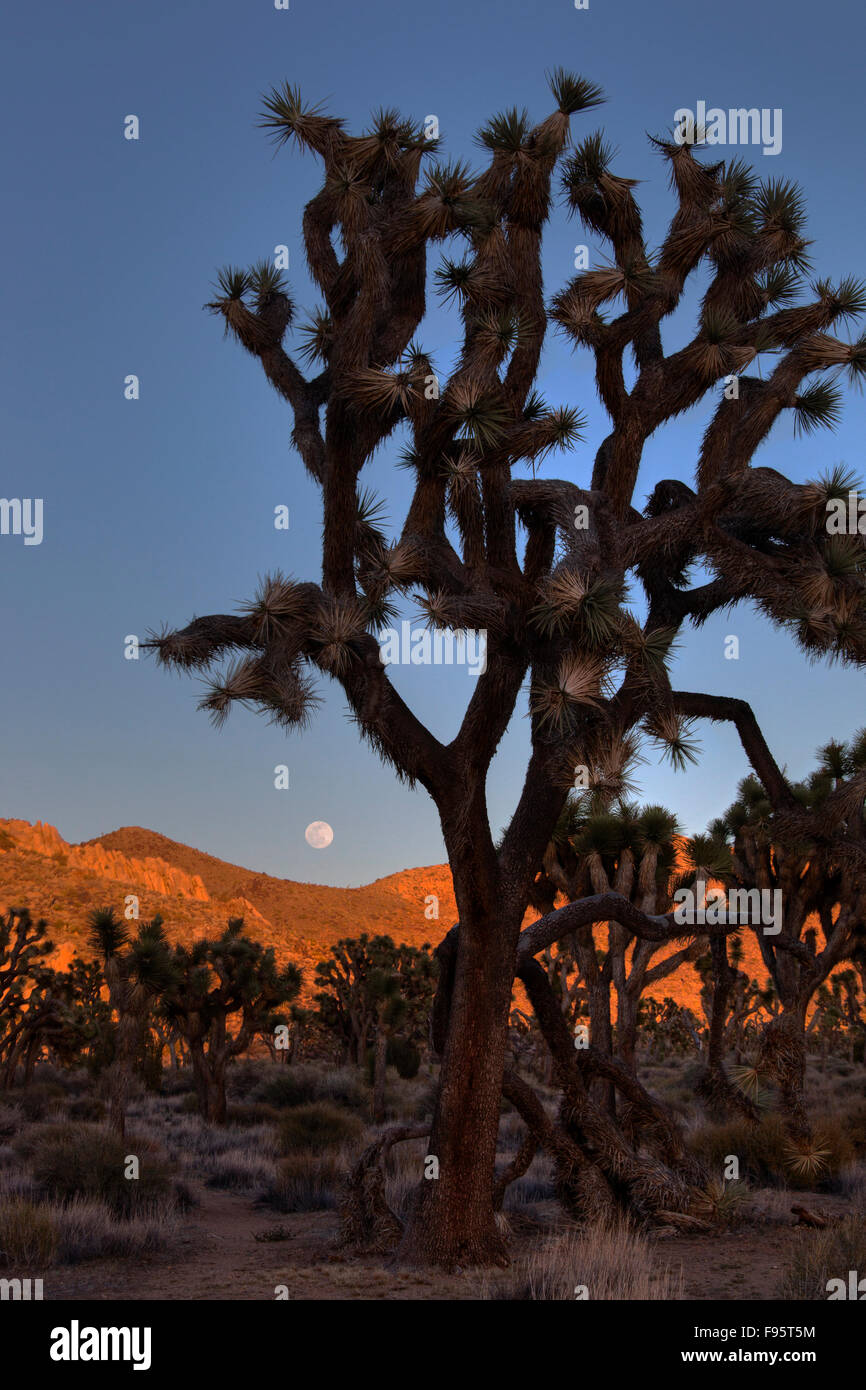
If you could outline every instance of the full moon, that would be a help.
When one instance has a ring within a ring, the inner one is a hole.
[[[328,823],[321,821],[314,821],[305,829],[305,839],[310,846],[317,849],[322,849],[328,847],[334,839],[334,833],[332,828]]]

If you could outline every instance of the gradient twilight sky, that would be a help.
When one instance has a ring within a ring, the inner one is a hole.
[[[196,679],[170,677],[151,660],[124,661],[123,636],[233,607],[269,568],[319,579],[319,499],[290,444],[291,417],[253,362],[203,309],[218,265],[251,263],[287,243],[293,295],[304,310],[318,302],[304,269],[299,218],[318,185],[318,161],[288,150],[276,154],[256,124],[261,92],[287,78],[358,130],[379,105],[439,118],[446,155],[482,162],[472,135],[495,110],[523,105],[539,120],[552,109],[544,71],[560,64],[603,85],[608,104],[572,120],[577,138],[601,125],[620,152],[614,171],[639,179],[649,245],[658,244],[672,209],[664,165],[645,138],[669,130],[677,107],[781,107],[784,145],[777,157],[743,149],[761,175],[799,179],[807,195],[815,275],[866,274],[862,94],[863,8],[836,0],[733,0],[712,8],[682,1],[594,0],[581,12],[570,1],[295,0],[282,12],[268,0],[78,5],[48,1],[6,12],[0,90],[5,138],[4,453],[0,495],[44,498],[44,543],[0,536],[3,656],[0,690],[0,816],[52,821],[71,842],[135,823],[259,871],[301,880],[350,885],[445,857],[436,812],[425,792],[405,789],[358,738],[338,689],[322,685],[325,702],[308,733],[287,739],[261,717],[237,708],[220,734],[196,708]],[[752,702],[778,758],[799,776],[819,743],[864,724],[864,674],[807,665],[788,638],[744,608],[686,636],[673,675],[678,687],[742,694]],[[733,731],[702,729],[702,763],[681,776],[651,760],[641,771],[643,799],[671,804],[692,831],[728,805],[747,764]],[[590,359],[552,336],[538,384],[551,404],[578,404],[590,419],[585,443],[545,464],[544,473],[585,483],[606,422],[594,393]],[[780,421],[757,458],[800,482],[841,461],[860,473],[866,400],[850,393],[839,430],[795,440],[790,417]],[[397,686],[439,736],[452,737],[472,687],[466,671],[392,671]],[[709,406],[704,404],[661,432],[647,447],[637,504],[661,476],[690,479]],[[491,772],[488,801],[494,833],[506,823],[520,791],[528,742],[524,698]],[[575,243],[595,244],[558,206],[549,225],[544,266],[549,294],[570,278]],[[392,465],[401,443],[395,436],[364,479],[386,499],[393,523],[401,521],[409,479]],[[420,339],[438,367],[448,367],[453,319],[434,299]],[[316,819],[334,826],[334,843],[321,852],[305,844],[304,827]],[[665,348],[682,345],[694,319],[680,313],[666,325]],[[142,122],[139,142],[123,139],[123,118],[133,112]],[[290,506],[290,531],[273,530],[273,507]],[[725,634],[740,636],[740,661],[723,659]],[[123,400],[126,374],[140,376],[141,400]],[[290,790],[274,790],[274,766],[289,764]]]

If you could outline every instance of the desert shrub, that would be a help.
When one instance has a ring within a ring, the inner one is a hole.
[[[150,1142],[140,1137],[128,1137],[122,1140],[104,1128],[82,1124],[45,1126],[32,1140],[31,1165],[34,1179],[40,1191],[46,1196],[64,1201],[77,1197],[101,1198],[116,1216],[128,1217],[169,1196],[171,1189],[170,1174],[166,1164]],[[125,1178],[126,1158],[135,1154],[139,1160],[139,1178]]]
[[[173,1203],[163,1200],[152,1204],[136,1216],[128,1219],[119,1219],[105,1202],[92,1199],[75,1198],[68,1203],[52,1203],[41,1209],[51,1222],[57,1241],[56,1263],[69,1264],[97,1258],[135,1258],[165,1249],[170,1243],[175,1221]]]
[[[744,1183],[737,1181],[727,1181],[723,1178],[712,1178],[705,1186],[695,1191],[691,1209],[693,1215],[700,1217],[714,1225],[724,1227],[736,1225],[748,1211],[749,1190]]]
[[[58,1241],[56,1232],[49,1216],[36,1205],[28,1200],[13,1197],[0,1201],[0,1264],[40,1269],[52,1263],[56,1253]]]
[[[252,1102],[248,1103],[231,1104],[227,1106],[225,1124],[232,1126],[239,1126],[243,1127],[271,1122],[279,1119],[279,1111],[273,1106],[261,1103]]]
[[[845,1218],[837,1225],[826,1230],[811,1232],[798,1232],[791,1256],[791,1260],[782,1280],[781,1297],[793,1300],[826,1300],[828,1296],[827,1284],[830,1279],[843,1279],[847,1288],[849,1270],[856,1270],[861,1276],[866,1267],[866,1218],[860,1215]]]
[[[863,1157],[866,1153],[866,1103],[862,1103],[845,1112],[842,1121],[848,1139],[857,1155]]]
[[[361,1112],[367,1109],[369,1102],[368,1095],[361,1083],[357,1071],[349,1067],[325,1070],[317,1080],[314,1099],[331,1101],[346,1109]]]
[[[163,1072],[161,1091],[163,1095],[168,1096],[186,1095],[195,1092],[196,1088],[194,1075],[191,1067],[185,1067],[177,1070],[169,1069]]]
[[[273,1061],[246,1056],[233,1060],[228,1067],[226,1077],[227,1092],[231,1096],[246,1100],[251,1098],[253,1090],[261,1083],[273,1075],[275,1068]]]
[[[0,1104],[0,1143],[12,1137],[20,1129],[22,1117],[18,1107]]]
[[[254,1191],[259,1189],[263,1183],[269,1181],[273,1172],[273,1163],[267,1155],[263,1155],[256,1147],[232,1151],[215,1156],[209,1163],[204,1178],[206,1186],[213,1188],[240,1191]]]
[[[177,1212],[187,1213],[200,1206],[200,1201],[188,1184],[181,1180],[177,1179],[172,1183],[173,1205]]]
[[[83,1096],[70,1101],[66,1111],[70,1120],[81,1121],[100,1121],[105,1118],[106,1110],[104,1103],[96,1096]]]
[[[544,1301],[574,1301],[579,1287],[585,1285],[590,1303],[600,1300],[641,1300],[668,1301],[682,1297],[682,1274],[672,1275],[668,1267],[659,1265],[658,1253],[647,1240],[620,1225],[610,1227],[598,1226],[580,1232],[570,1231],[546,1241],[518,1264],[511,1280],[492,1289],[482,1288],[482,1297],[498,1299]]]
[[[52,1081],[38,1081],[19,1091],[11,1093],[10,1099],[17,1105],[27,1120],[38,1121],[43,1120],[51,1109],[55,1109],[65,1100],[66,1092],[62,1086]]]
[[[36,1065],[33,1075],[33,1084],[50,1084],[58,1087],[66,1094],[79,1094],[86,1090],[92,1085],[92,1081],[84,1067],[68,1068],[60,1067],[43,1060]]]
[[[284,1066],[280,1068],[277,1074],[258,1084],[250,1094],[251,1100],[281,1109],[307,1105],[317,1098],[317,1083],[315,1075],[306,1068]]]
[[[278,1126],[278,1141],[280,1153],[287,1155],[300,1151],[320,1153],[355,1140],[363,1133],[363,1125],[359,1118],[328,1102],[320,1101],[296,1107],[283,1116]]]
[[[420,1051],[412,1040],[398,1038],[392,1038],[389,1043],[387,1053],[387,1061],[394,1066],[401,1078],[406,1079],[412,1079],[417,1076],[422,1060]]]
[[[276,1177],[260,1194],[257,1202],[281,1213],[305,1212],[336,1209],[348,1165],[348,1160],[339,1155],[302,1152],[285,1157],[278,1166]]]
[[[772,1184],[802,1190],[813,1189],[835,1178],[854,1157],[854,1149],[837,1117],[826,1117],[814,1125],[814,1144],[806,1147],[805,1155],[813,1154],[814,1162],[799,1163],[797,1153],[779,1115],[764,1115],[756,1125],[739,1119],[724,1123],[704,1125],[690,1136],[689,1142],[693,1152],[707,1164],[713,1177],[723,1174],[727,1155],[735,1155],[740,1160],[740,1177],[758,1185]]]
[[[788,1178],[788,1185],[796,1189],[838,1190],[841,1176],[855,1159],[856,1153],[843,1121],[836,1115],[822,1116],[815,1124],[813,1142],[800,1145],[786,1144],[785,1167]]]

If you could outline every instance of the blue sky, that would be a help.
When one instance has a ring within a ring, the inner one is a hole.
[[[283,877],[348,885],[444,857],[436,812],[423,791],[408,792],[358,739],[337,689],[330,690],[310,732],[288,739],[255,715],[237,709],[220,733],[196,710],[197,684],[123,658],[124,635],[225,610],[253,594],[258,574],[277,567],[303,578],[319,578],[320,505],[289,442],[291,419],[257,367],[202,309],[219,264],[248,264],[288,244],[293,295],[305,309],[317,302],[305,273],[299,232],[302,207],[319,186],[315,159],[273,149],[255,125],[262,91],[286,78],[358,129],[378,105],[439,118],[446,153],[480,163],[472,134],[495,110],[524,105],[539,119],[552,108],[543,74],[559,63],[603,85],[608,104],[574,121],[576,136],[601,125],[619,152],[616,171],[638,179],[649,244],[658,244],[672,207],[663,164],[645,139],[670,127],[677,107],[781,107],[784,145],[776,157],[746,150],[762,176],[797,178],[806,190],[816,275],[863,274],[864,158],[858,109],[865,21],[850,4],[734,0],[723,7],[594,0],[581,12],[568,0],[423,4],[293,0],[287,13],[261,1],[71,7],[50,1],[6,15],[0,88],[5,140],[3,399],[5,444],[0,494],[44,499],[44,543],[25,548],[21,537],[0,536],[3,666],[0,688],[0,815],[52,821],[73,842],[128,824],[144,825],[224,858]],[[673,678],[680,687],[742,694],[752,702],[779,759],[801,773],[818,743],[864,724],[864,675],[806,664],[787,638],[744,609],[686,637]],[[644,799],[670,803],[690,830],[727,806],[747,765],[732,731],[704,730],[702,764],[681,776],[651,762],[642,769]],[[866,400],[851,394],[838,432],[795,441],[790,419],[779,423],[757,459],[801,481],[840,461],[860,472]],[[585,444],[546,465],[547,474],[585,481],[604,426],[587,358],[552,339],[538,383],[551,403],[576,403],[589,417]],[[470,690],[467,673],[425,670],[396,673],[396,684],[439,735],[451,736]],[[689,479],[708,407],[698,408],[650,441],[638,490],[644,495],[662,475]],[[506,823],[521,787],[527,741],[524,701],[491,772],[489,798],[494,831]],[[549,226],[544,265],[551,294],[571,277],[574,244],[590,240],[558,207]],[[365,480],[384,496],[396,525],[406,501],[407,475],[393,467],[398,441],[378,455]],[[454,321],[434,302],[420,340],[447,368]],[[329,821],[336,835],[327,851],[311,850],[302,834],[311,820]],[[680,346],[691,320],[680,314],[667,328],[666,347]],[[273,530],[273,506],[289,505],[290,531]],[[739,635],[740,661],[723,659],[724,636]],[[123,400],[126,374],[140,376],[140,400]],[[274,766],[289,765],[290,790],[274,790]],[[123,139],[125,115],[140,117],[140,140]]]

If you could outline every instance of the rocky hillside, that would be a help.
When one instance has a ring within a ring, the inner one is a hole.
[[[141,919],[161,914],[171,939],[186,942],[218,932],[230,917],[243,917],[251,934],[274,947],[279,960],[291,959],[304,966],[311,983],[314,965],[340,936],[383,933],[411,944],[436,943],[454,920],[455,907],[450,875],[445,865],[408,870],[359,888],[342,889],[294,882],[243,869],[141,827],[126,827],[82,844],[69,844],[51,824],[0,819],[0,909],[24,905],[48,920],[59,958],[64,964],[75,949],[82,949],[87,915],[94,906],[113,905],[121,915],[128,895],[138,896]],[[440,920],[425,919],[425,897],[438,897]]]
[[[290,959],[305,967],[305,998],[311,993],[313,966],[326,954],[330,944],[343,936],[384,933],[413,945],[438,942],[457,917],[448,866],[438,865],[405,870],[357,888],[337,888],[297,882],[250,871],[141,827],[125,827],[81,844],[69,844],[51,824],[0,819],[0,910],[23,905],[48,920],[58,960],[65,964],[75,949],[83,950],[86,917],[91,908],[112,904],[121,914],[128,895],[137,895],[141,919],[161,914],[171,939],[186,942],[219,931],[229,917],[244,917],[249,933],[273,947],[280,961]],[[698,1011],[699,980],[689,963],[649,992],[661,997],[668,995]],[[746,934],[747,970],[762,980],[766,977],[753,936]],[[430,899],[438,900],[439,919],[424,917],[437,906]]]

